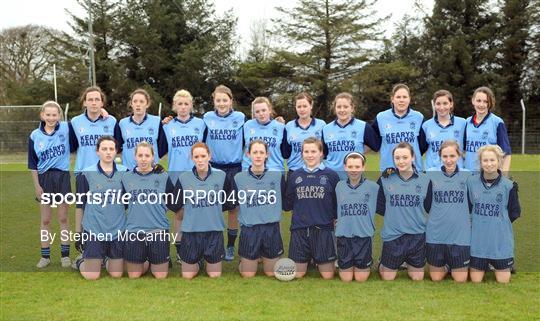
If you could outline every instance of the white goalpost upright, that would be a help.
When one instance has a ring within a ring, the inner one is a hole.
[[[523,99],[520,100],[520,101],[522,112],[522,152],[520,153],[525,154],[525,142],[526,124],[526,108]]]

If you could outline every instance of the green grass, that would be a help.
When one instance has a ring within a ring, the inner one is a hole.
[[[83,280],[77,272],[63,270],[59,263],[59,247],[56,243],[52,248],[53,263],[44,271],[39,271],[34,267],[39,257],[39,213],[37,203],[33,200],[33,191],[30,174],[25,169],[25,164],[0,162],[0,319],[5,320],[41,319],[45,320],[128,319],[132,320],[191,319],[284,319],[326,320],[331,319],[408,320],[539,320],[540,306],[540,229],[538,186],[540,175],[540,156],[514,155],[512,162],[512,176],[519,182],[522,216],[515,224],[517,274],[513,275],[510,285],[498,285],[490,273],[483,284],[456,284],[449,280],[437,283],[426,280],[422,282],[411,282],[402,272],[395,282],[382,282],[374,272],[366,284],[344,283],[337,278],[331,281],[322,281],[315,272],[310,272],[306,278],[286,283],[260,276],[246,281],[238,275],[237,262],[224,263],[224,277],[214,280],[202,276],[190,281],[179,278],[179,268],[176,264],[167,279],[158,281],[148,276],[138,280],[104,278],[92,282]],[[282,226],[285,247],[288,248],[290,213],[285,213]],[[380,256],[380,239],[377,234],[374,246],[374,258]],[[372,156],[368,161],[369,168],[374,169],[378,161]],[[379,232],[382,221],[378,216],[377,225]],[[52,231],[58,231],[56,221]],[[370,178],[375,178],[375,173],[369,173]],[[71,221],[75,211],[71,208]]]

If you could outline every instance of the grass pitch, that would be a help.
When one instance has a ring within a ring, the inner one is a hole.
[[[456,284],[449,279],[436,284],[426,279],[422,282],[411,282],[403,272],[395,282],[382,282],[374,271],[367,283],[342,283],[337,276],[333,281],[323,281],[314,270],[304,279],[286,283],[262,276],[247,280],[238,275],[238,261],[224,263],[224,276],[214,280],[204,275],[190,281],[179,278],[179,266],[175,264],[167,279],[158,281],[149,276],[136,280],[122,279],[116,280],[106,276],[96,281],[85,281],[78,273],[59,267],[59,244],[52,244],[52,265],[40,272],[34,267],[39,258],[39,205],[34,201],[32,180],[24,165],[0,159],[0,320],[97,320],[101,319],[138,320],[182,319],[189,320],[223,319],[296,320],[362,319],[371,320],[538,320],[540,313],[540,220],[539,211],[540,156],[514,155],[512,162],[512,175],[519,183],[519,193],[523,216],[514,223],[518,274],[513,275],[510,285],[497,285],[492,274],[488,274],[484,284]],[[288,249],[290,214],[285,212],[282,222],[282,232],[285,248]],[[379,233],[382,219],[377,217],[377,233],[374,246],[374,259],[379,258],[381,249]],[[368,168],[376,168],[376,156],[368,157]],[[74,222],[74,207],[69,218]],[[59,231],[54,221],[53,232]],[[72,246],[72,259],[77,254]],[[370,178],[376,178],[374,173],[369,173]],[[171,255],[176,254],[171,247]]]

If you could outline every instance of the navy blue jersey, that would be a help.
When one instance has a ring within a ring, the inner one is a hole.
[[[477,125],[474,124],[472,116],[467,118],[465,135],[464,139],[465,151],[465,158],[464,167],[472,171],[479,171],[480,168],[477,150],[484,145],[499,145],[506,155],[511,155],[511,150],[506,127],[503,120],[499,117],[492,113],[488,113],[482,121]]]
[[[424,132],[422,129],[423,115],[409,107],[406,114],[401,117],[395,114],[393,107],[377,114],[376,118],[372,126],[374,131],[381,140],[380,147],[380,170],[382,171],[387,168],[394,167],[392,152],[395,146],[402,142],[408,142],[413,148],[416,157],[414,165],[418,171],[422,171],[422,156],[425,146],[420,147],[420,142],[425,142]],[[372,149],[377,152],[378,149]]]
[[[384,215],[384,222],[381,234],[382,240],[386,242],[394,240],[405,234],[421,234],[425,233],[426,221],[426,214],[430,211],[432,200],[432,187],[428,175],[421,173],[414,173],[408,180],[404,180],[398,173],[394,173],[386,178],[383,177],[379,178],[378,183],[380,187],[377,208],[377,213]]]
[[[353,151],[364,153],[364,145],[368,145],[372,150],[378,150],[378,146],[377,137],[370,125],[363,121],[358,119],[352,118],[346,125],[342,126],[335,120],[324,126],[322,138],[326,160],[325,164],[334,171],[343,171],[343,161],[346,155]]]
[[[70,145],[68,124],[65,122],[58,122],[53,132],[49,134],[45,131],[45,123],[41,121],[39,128],[33,130],[29,137],[28,144],[28,168],[32,170],[37,170],[39,174],[46,172],[47,170],[54,169],[65,171],[69,171],[70,161]]]
[[[459,145],[461,150],[463,150],[463,140],[465,132],[466,120],[463,118],[455,116],[451,116],[449,125],[444,127],[438,122],[437,115],[422,124],[422,128],[425,134],[425,136],[427,147],[425,164],[427,165],[423,168],[438,168],[442,165],[439,154],[440,147],[445,140],[455,140]],[[460,157],[458,161],[459,166],[463,166],[463,159]]]
[[[96,148],[97,142],[101,136],[108,135],[114,135],[117,142],[119,138],[115,133],[115,127],[117,123],[116,119],[112,116],[108,116],[106,119],[100,116],[94,121],[89,119],[86,112],[73,118],[69,123],[70,134],[69,137],[72,151],[77,151],[75,166],[74,171],[77,173],[90,166],[95,164],[100,160],[96,153]]]
[[[335,233],[337,237],[374,237],[375,225],[374,221],[376,210],[379,186],[373,181],[362,179],[359,185],[355,186],[351,185],[348,180],[342,180],[336,185],[337,207],[337,221]]]
[[[206,178],[202,179],[198,176],[195,167],[191,171],[183,172],[179,178],[179,186],[183,200],[182,205],[184,209],[184,216],[181,228],[183,232],[198,232],[223,231],[225,225],[222,213],[222,205],[230,191],[230,182],[227,181],[225,172],[215,168],[210,167]]]
[[[112,239],[116,239],[119,232],[124,230],[126,222],[125,206],[120,202],[118,198],[122,193],[122,177],[127,170],[125,166],[113,164],[113,172],[110,174],[105,173],[98,163],[85,169],[77,176],[76,185],[77,193],[82,194],[91,193],[91,199],[87,199],[86,194],[81,200],[81,204],[77,204],[77,208],[84,209],[82,225],[84,231],[98,234],[101,233],[112,236]]]
[[[432,204],[426,228],[426,242],[433,244],[440,244],[470,246],[471,222],[470,211],[467,190],[467,181],[471,174],[468,170],[457,167],[455,172],[449,175],[444,171],[444,167],[429,169],[427,173],[432,183]]]
[[[246,120],[244,114],[240,112],[231,110],[231,112],[223,116],[219,115],[217,111],[211,111],[204,114],[203,119],[207,128],[207,134],[204,140],[210,149],[211,153],[211,163],[221,165],[240,164],[242,160],[243,150],[243,126]]]
[[[260,175],[253,174],[250,167],[247,171],[243,171],[235,175],[232,188],[235,192],[237,200],[239,204],[239,213],[238,220],[241,226],[250,226],[278,222],[281,220],[282,212],[282,194],[284,194],[285,184],[284,176],[282,172],[264,170],[266,171]]]
[[[512,222],[520,216],[521,210],[516,185],[507,178],[500,174],[498,178],[490,185],[484,179],[481,173],[476,173],[470,177],[468,184],[468,190],[472,205],[472,224],[471,247],[471,256],[480,258],[497,259],[505,259],[514,257],[514,237],[513,233]]]
[[[296,170],[301,168],[304,164],[302,157],[302,145],[305,139],[311,137],[322,138],[322,132],[323,128],[326,124],[323,120],[312,118],[311,122],[306,129],[299,124],[298,119],[290,121],[286,124],[287,141],[290,148],[290,155],[287,161],[288,170]]]
[[[267,143],[268,149],[268,158],[266,162],[266,167],[272,171],[284,171],[284,159],[289,157],[289,149],[287,146],[285,125],[275,120],[271,120],[266,124],[261,124],[256,119],[252,119],[245,122],[243,131],[245,146],[246,150],[243,155],[242,166],[243,170],[247,170],[251,165],[251,160],[246,153],[251,141],[256,140],[261,140]]]
[[[179,202],[181,201],[177,185],[173,184],[167,173],[156,173],[152,172],[145,174],[139,172],[135,169],[122,175],[122,185],[125,192],[131,195],[130,202],[128,206],[126,226],[127,232],[136,232],[140,231],[149,232],[169,229],[169,222],[166,214],[167,208],[176,213],[180,208]],[[165,192],[174,196],[165,196]]]
[[[191,158],[191,147],[197,142],[202,141],[207,127],[202,119],[191,116],[186,122],[183,122],[176,117],[166,125],[163,125],[163,129],[165,134],[168,148],[168,169],[169,173],[174,172],[189,171],[193,168],[194,164]]]
[[[336,199],[335,188],[339,180],[337,173],[321,164],[318,168],[313,171],[309,171],[304,167],[291,173],[287,180],[287,184],[285,200],[285,211],[292,210],[291,230],[315,226],[320,228],[329,229],[333,229],[336,216]]]
[[[135,159],[135,147],[140,143],[144,141],[147,142],[153,146],[155,163],[159,163],[159,158],[164,155],[167,150],[167,140],[161,124],[161,119],[157,116],[146,114],[141,123],[136,123],[131,115],[121,120],[115,129],[119,138],[119,145],[122,151],[122,164],[131,170],[137,166]]]

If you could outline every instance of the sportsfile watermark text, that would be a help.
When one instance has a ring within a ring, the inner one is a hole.
[[[236,192],[227,193],[224,189],[218,191],[212,190],[208,191],[204,190],[180,190],[176,193],[169,193],[145,192],[131,193],[120,190],[109,189],[104,192],[68,193],[64,194],[60,193],[42,193],[40,203],[54,207],[64,203],[70,205],[76,204],[99,205],[103,207],[110,205],[146,204],[150,205],[161,204],[191,204],[195,205],[204,202],[210,205],[222,205],[228,202],[233,202],[239,205],[248,204],[275,204],[277,200],[276,190],[240,190]]]

